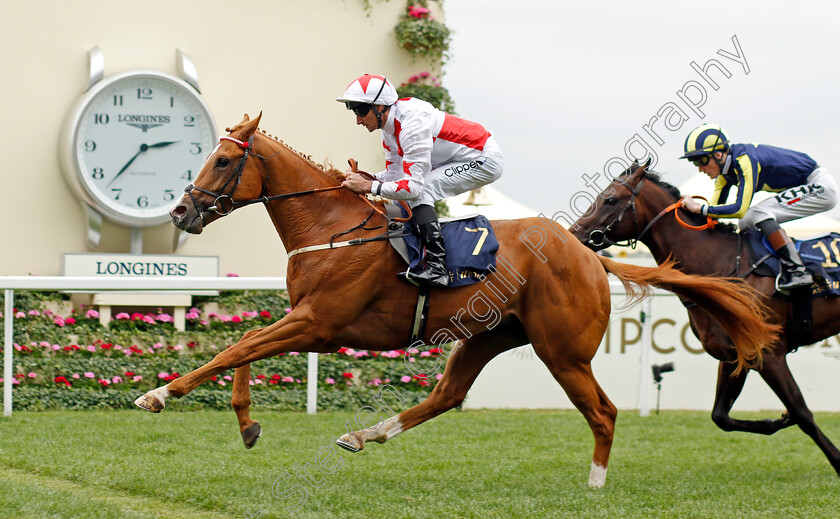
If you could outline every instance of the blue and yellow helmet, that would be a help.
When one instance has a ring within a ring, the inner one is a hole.
[[[726,151],[729,147],[728,139],[725,132],[718,124],[708,123],[700,126],[691,131],[686,140],[684,146],[684,155],[678,158],[691,159],[712,153],[716,151]]]

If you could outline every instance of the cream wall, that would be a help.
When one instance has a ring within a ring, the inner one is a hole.
[[[104,55],[106,77],[127,70],[152,69],[176,75],[175,48],[180,48],[194,60],[203,97],[213,113],[219,133],[240,121],[244,112],[252,116],[263,111],[261,127],[319,162],[326,160],[343,169],[347,157],[356,157],[364,169],[377,170],[383,160],[378,137],[355,125],[352,115],[334,100],[352,79],[364,73],[383,73],[398,84],[425,67],[396,46],[393,28],[405,7],[404,1],[373,1],[369,16],[364,10],[362,0],[259,0],[246,2],[149,0],[142,2],[35,0],[5,3],[0,43],[4,56],[0,137],[4,152],[2,220],[0,275],[59,275],[62,252],[92,252],[87,248],[82,207],[69,189],[59,168],[58,149],[59,133],[66,114],[88,83],[87,50],[98,44]],[[220,256],[220,274],[232,272],[249,276],[285,276],[286,255],[262,205],[248,207],[211,225],[201,236],[191,236],[177,254]],[[171,253],[174,227],[168,224],[144,230],[144,253]],[[97,252],[129,252],[129,230],[106,222]]]

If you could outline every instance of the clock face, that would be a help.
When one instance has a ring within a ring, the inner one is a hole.
[[[75,128],[72,139],[73,161],[82,186],[96,208],[115,221],[128,225],[143,226],[158,224],[169,220],[168,213],[181,197],[185,186],[193,181],[217,139],[211,115],[196,91],[179,79],[160,73],[128,73],[105,80],[86,96],[74,122]]]

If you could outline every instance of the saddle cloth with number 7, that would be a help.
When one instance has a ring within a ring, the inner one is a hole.
[[[472,215],[456,218],[441,218],[443,238],[446,250],[446,264],[450,278],[449,287],[466,286],[482,280],[496,264],[496,255],[499,245],[497,239],[488,219],[482,215]],[[419,265],[421,258],[421,246],[419,237],[410,232],[403,232],[403,238],[408,250],[408,266],[413,269]],[[407,229],[415,226],[409,225]]]

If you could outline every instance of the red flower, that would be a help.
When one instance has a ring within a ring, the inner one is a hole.
[[[412,378],[419,379],[425,379],[428,377],[424,374],[416,374],[412,376],[414,377]]]
[[[187,347],[190,348],[195,348],[197,345],[198,344],[194,341],[190,341],[187,343]]]
[[[110,384],[110,381],[105,379],[100,379],[99,378],[98,383],[106,387]]]
[[[71,325],[76,324],[76,322],[75,318],[71,317],[68,317],[68,318],[64,320],[65,324]]]
[[[256,378],[262,380],[266,379],[266,376],[264,375],[257,375]]]
[[[344,372],[343,374],[342,372],[342,376],[347,379],[351,379],[355,377],[354,376],[353,374],[348,372]]]
[[[110,343],[104,343],[100,345],[100,348],[105,349],[107,350],[112,348],[114,344]]]
[[[260,317],[267,319],[271,317],[271,315],[269,311],[265,310],[259,313]]]
[[[61,384],[62,383],[69,387],[71,386],[70,382],[63,376],[58,376],[54,378],[55,383]]]
[[[214,377],[211,377],[212,382],[213,381],[217,381],[218,377],[216,376],[212,376]]]
[[[425,380],[421,380],[419,383],[420,386],[428,386],[429,384],[430,383]]]
[[[232,322],[236,323],[240,323],[242,322],[242,318],[239,316],[234,315],[231,319]]]
[[[131,315],[131,319],[132,321],[143,320],[143,315],[139,313],[134,313]]]
[[[124,373],[124,376],[128,377],[132,377],[135,376],[135,373],[131,371],[128,371]]]
[[[347,352],[348,348],[344,347],[340,347],[337,353],[341,354],[345,354]]]
[[[279,374],[275,374],[270,378],[273,380],[280,380],[281,378]]]

